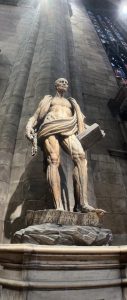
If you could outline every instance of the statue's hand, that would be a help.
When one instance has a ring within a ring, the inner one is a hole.
[[[34,129],[31,127],[27,127],[26,130],[26,138],[27,136],[28,140],[33,141],[35,132],[34,133]]]
[[[101,130],[102,136],[105,137],[105,135],[106,135],[104,130]]]

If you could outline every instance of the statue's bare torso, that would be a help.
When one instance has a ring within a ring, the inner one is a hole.
[[[52,100],[49,111],[44,120],[44,124],[45,123],[52,120],[67,119],[67,118],[72,116],[73,114],[72,110],[72,106],[70,102],[66,98],[62,97],[59,97],[55,96]]]

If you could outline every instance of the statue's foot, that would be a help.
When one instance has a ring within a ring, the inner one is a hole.
[[[81,212],[83,213],[92,212],[96,210],[95,208],[87,204],[83,205],[81,208]]]
[[[106,213],[107,213],[105,210],[101,209],[95,209],[95,212],[99,215],[97,216],[101,217]]]
[[[74,206],[73,212],[81,212],[82,211],[81,206],[82,205],[78,206],[80,205],[76,206]]]
[[[99,216],[103,216],[106,212],[106,211],[101,209],[95,208],[87,204],[83,206],[82,207],[81,212],[83,213],[92,212],[96,212]]]
[[[63,207],[61,206],[59,207],[57,207],[56,210],[59,211],[65,211]]]

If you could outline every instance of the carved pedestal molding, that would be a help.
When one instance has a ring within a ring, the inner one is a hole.
[[[45,299],[46,297],[49,299],[62,299],[66,296],[69,299],[76,299],[76,297],[82,300],[101,299],[112,300],[110,299],[122,300],[127,300],[126,286],[127,288],[127,278],[126,274],[127,266],[127,246],[119,246],[109,247],[105,246],[101,247],[94,246],[92,247],[60,246],[49,246],[23,245],[19,245],[0,245],[0,261],[1,269],[0,282],[2,299],[8,299],[9,300],[18,297],[22,300],[27,295],[28,299]]]

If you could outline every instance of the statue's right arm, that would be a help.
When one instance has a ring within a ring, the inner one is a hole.
[[[34,129],[37,124],[38,126],[38,121],[44,117],[47,113],[50,107],[51,102],[52,98],[52,96],[50,95],[46,95],[40,102],[37,109],[34,114],[29,120],[26,127],[26,136],[28,139],[32,141],[34,136]]]
[[[26,127],[26,137],[30,140],[32,141],[34,136],[34,127],[37,125],[40,112],[41,108],[41,106],[42,100],[39,104],[39,105],[33,116],[29,119],[27,124]]]

